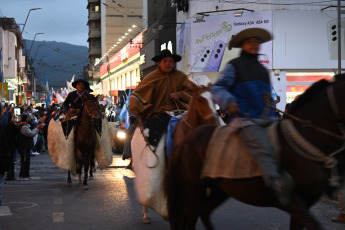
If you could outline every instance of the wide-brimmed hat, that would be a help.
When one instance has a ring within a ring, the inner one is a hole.
[[[174,62],[178,62],[182,59],[181,56],[180,56],[176,54],[173,54],[169,51],[171,50],[166,49],[164,50],[162,50],[159,55],[156,56],[151,59],[155,62],[158,62],[162,60],[163,58],[168,57],[172,57],[174,61]]]
[[[84,83],[84,87],[86,88],[89,87],[89,83],[86,81],[82,79],[79,79],[75,80],[72,84],[72,85],[75,89],[77,85],[77,84],[81,82]]]
[[[241,48],[242,42],[250,38],[257,38],[262,42],[260,43],[264,43],[271,40],[272,38],[272,36],[270,32],[264,29],[260,28],[248,28],[250,29],[246,29],[233,36],[229,43],[228,48]]]

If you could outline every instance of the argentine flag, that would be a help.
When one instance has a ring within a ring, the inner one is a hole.
[[[46,108],[48,108],[51,104],[51,96],[49,92],[49,87],[48,83],[47,76],[45,76],[45,92],[46,104]]]

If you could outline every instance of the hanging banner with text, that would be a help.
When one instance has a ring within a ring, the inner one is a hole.
[[[240,52],[239,48],[228,49],[228,43],[232,36],[245,29],[257,27],[265,29],[272,33],[272,11],[262,11],[260,12],[251,12],[245,13],[245,11],[241,17],[236,17],[232,14],[212,16],[205,16],[201,21],[194,18],[190,19],[191,30],[190,41],[190,51],[187,69],[188,72],[214,72],[221,71],[230,60],[239,56]],[[261,45],[259,60],[267,69],[272,69],[272,40]]]

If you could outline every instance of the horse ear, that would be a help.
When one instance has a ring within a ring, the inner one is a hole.
[[[103,99],[104,95],[103,94],[99,94],[98,96],[97,94],[97,100],[100,101]]]

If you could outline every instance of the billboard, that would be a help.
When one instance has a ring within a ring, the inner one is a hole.
[[[257,27],[265,29],[272,33],[272,11],[261,11],[259,12],[255,12],[243,13],[241,17],[237,17],[233,14],[210,16],[205,16],[202,18],[192,18],[183,24],[180,29],[179,50],[184,58],[188,58],[186,71],[193,73],[194,72],[214,72],[221,71],[228,62],[232,59],[239,56],[241,50],[237,48],[228,49],[228,42],[233,36],[244,29]],[[272,41],[262,44],[259,57],[260,62],[268,69],[272,69]],[[183,47],[184,43],[189,45]],[[181,61],[186,63],[186,60]]]

